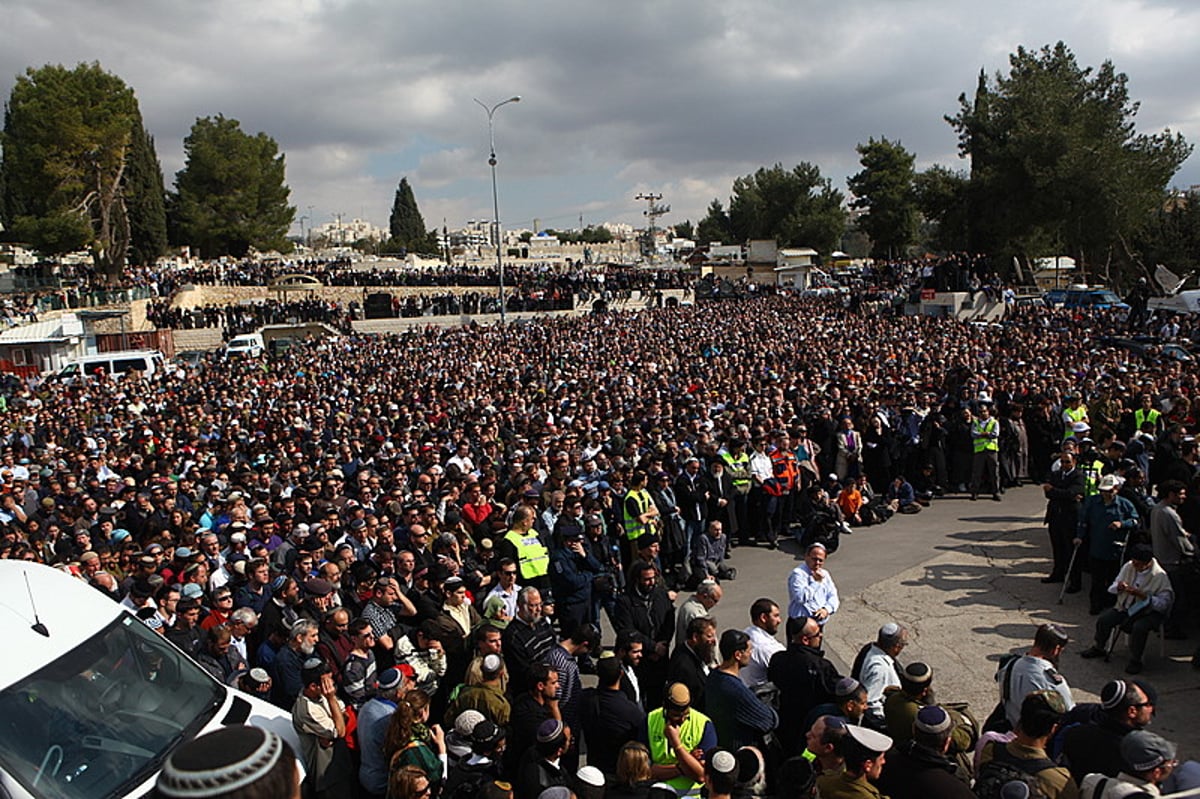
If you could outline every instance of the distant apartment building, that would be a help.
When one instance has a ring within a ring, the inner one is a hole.
[[[328,223],[314,227],[311,234],[314,239],[323,240],[332,245],[347,245],[363,240],[383,241],[389,237],[389,231],[383,228],[377,227],[362,219],[355,218],[348,221],[336,219]]]

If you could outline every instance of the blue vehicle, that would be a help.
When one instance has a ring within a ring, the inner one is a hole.
[[[1073,285],[1064,289],[1056,289],[1048,291],[1043,295],[1043,300],[1049,307],[1084,308],[1099,310],[1108,310],[1113,309],[1128,310],[1129,306],[1121,300],[1117,294],[1110,289],[1099,287],[1090,287],[1078,285]]]

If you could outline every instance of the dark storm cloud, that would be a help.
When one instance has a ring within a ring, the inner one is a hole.
[[[12,77],[29,65],[97,60],[135,87],[169,177],[182,165],[182,141],[195,117],[222,113],[275,137],[287,155],[294,202],[318,215],[358,209],[382,223],[397,179],[408,173],[429,216],[488,216],[486,119],[472,97],[491,103],[519,93],[523,102],[498,112],[496,122],[508,219],[606,209],[638,222],[641,211],[628,200],[639,189],[670,191],[678,217],[698,218],[712,196],[727,196],[730,179],[763,165],[812,161],[843,190],[845,176],[857,170],[856,144],[879,135],[902,140],[924,166],[937,161],[959,169],[955,136],[942,117],[956,112],[958,94],[972,91],[980,68],[994,74],[1018,45],[1036,48],[1063,38],[1085,65],[1109,58],[1130,77],[1131,94],[1143,103],[1138,125],[1149,132],[1168,126],[1200,140],[1200,102],[1190,84],[1200,62],[1198,13],[1189,2],[1110,0],[1082,5],[1017,0],[1004,5],[954,0],[862,0],[833,4],[794,0],[522,1],[267,0],[163,3],[156,0],[7,0],[0,38],[0,91],[7,93]],[[1181,184],[1200,182],[1194,158],[1176,180]]]

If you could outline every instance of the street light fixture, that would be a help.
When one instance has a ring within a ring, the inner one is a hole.
[[[489,163],[491,170],[494,218],[493,218],[499,285],[500,317],[501,324],[505,323],[506,317],[504,290],[504,277],[501,248],[500,224],[499,219],[496,168],[497,163],[493,119],[497,109],[507,104],[520,102],[520,96],[514,96],[489,107],[479,99],[473,98],[475,102],[485,110],[488,120],[490,150]]]

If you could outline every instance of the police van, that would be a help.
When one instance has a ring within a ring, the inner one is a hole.
[[[90,355],[72,360],[57,373],[56,379],[69,385],[84,379],[94,379],[103,376],[119,377],[134,371],[140,372],[145,377],[149,378],[164,370],[165,360],[163,354],[156,350],[123,350]]]
[[[182,743],[221,726],[248,724],[275,731],[300,751],[289,713],[220,683],[184,653],[121,606],[78,579],[55,568],[31,562],[0,560],[0,636],[6,651],[0,662],[0,797],[62,799],[141,796],[150,790],[165,758]]]

